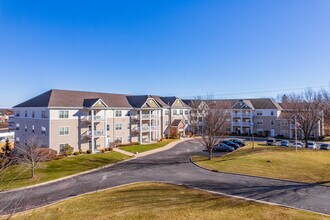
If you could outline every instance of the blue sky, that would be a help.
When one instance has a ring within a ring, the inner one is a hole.
[[[199,95],[212,94],[220,98],[239,98],[276,96],[277,92],[296,91],[309,86],[316,88],[329,85],[330,73],[330,1],[326,0],[258,0],[254,1],[242,0],[162,0],[70,1],[0,0],[0,75],[2,82],[0,96],[0,107],[11,106],[53,88],[90,91],[136,94],[176,95],[184,98]]]

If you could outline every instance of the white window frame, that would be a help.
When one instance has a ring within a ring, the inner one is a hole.
[[[59,135],[61,136],[65,136],[69,135],[69,126],[60,126],[59,129]]]
[[[261,119],[257,119],[256,124],[259,125],[263,125],[263,120]]]
[[[115,110],[115,117],[122,117],[122,110]]]
[[[46,114],[46,110],[42,110],[41,113],[41,118],[46,118],[47,117]]]
[[[256,113],[256,115],[261,116],[263,115],[261,110],[257,110]]]
[[[46,127],[42,126],[41,129],[41,134],[46,134]]]
[[[116,141],[120,141],[121,144],[123,139],[122,136],[118,136],[120,137],[116,137],[115,140]]]
[[[66,149],[64,148],[70,144],[67,143],[60,143],[59,146],[59,152],[62,152]],[[61,145],[63,145],[63,150],[61,150]]]
[[[69,118],[69,111],[67,110],[59,110],[59,118],[61,119],[65,118]]]
[[[116,124],[115,125],[115,130],[118,130],[116,131],[121,130],[122,130],[122,124],[120,123]]]

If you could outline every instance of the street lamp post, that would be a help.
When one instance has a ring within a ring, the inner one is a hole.
[[[255,150],[254,139],[253,125],[253,124],[251,121],[250,123],[252,136],[252,149]]]

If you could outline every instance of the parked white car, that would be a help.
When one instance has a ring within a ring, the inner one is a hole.
[[[302,142],[298,141],[296,142],[294,142],[292,146],[295,147],[299,148],[303,148],[304,146]]]
[[[309,141],[308,144],[307,148],[312,149],[316,149],[317,147],[315,142],[313,141]]]

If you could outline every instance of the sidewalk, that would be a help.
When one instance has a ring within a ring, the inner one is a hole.
[[[115,151],[128,156],[133,157],[134,155],[134,153],[129,152],[122,150],[119,148],[113,148],[113,151]]]
[[[163,147],[162,147],[155,149],[151,150],[136,154],[134,154],[134,157],[141,157],[156,153],[167,150],[182,142],[194,139],[195,138],[183,138],[177,141],[172,142],[168,144]]]

